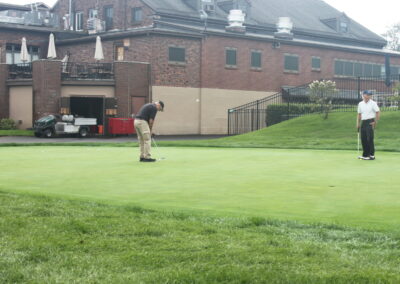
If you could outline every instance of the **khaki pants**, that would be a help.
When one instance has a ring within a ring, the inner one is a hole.
[[[151,153],[150,155],[151,147],[151,135],[149,126],[147,121],[143,120],[135,119],[134,124],[138,138],[140,149],[140,158],[151,158]]]

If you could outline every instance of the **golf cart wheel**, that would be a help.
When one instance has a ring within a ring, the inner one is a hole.
[[[44,137],[47,138],[52,138],[54,135],[54,133],[52,129],[46,129],[43,133]]]
[[[88,136],[89,134],[89,132],[87,128],[81,128],[79,131],[79,136],[83,138]]]

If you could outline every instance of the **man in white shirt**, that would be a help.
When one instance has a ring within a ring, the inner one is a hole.
[[[357,126],[357,130],[361,132],[361,139],[363,150],[363,155],[358,158],[365,160],[375,160],[374,134],[374,130],[380,117],[380,110],[376,102],[371,99],[372,91],[366,89],[363,93],[363,99],[358,105]]]

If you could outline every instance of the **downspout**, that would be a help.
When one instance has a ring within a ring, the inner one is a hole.
[[[199,127],[198,134],[201,135],[202,133],[202,106],[203,102],[202,99],[202,95],[203,81],[202,83],[203,77],[203,57],[204,47],[205,39],[206,35],[204,34],[201,40],[200,47],[200,65],[199,84],[199,96],[197,100],[197,101],[199,105],[199,122],[198,129]]]
[[[73,30],[73,26],[72,22],[73,24],[72,8],[72,0],[69,0],[69,29],[72,30]]]
[[[125,0],[124,3],[124,30],[127,30],[127,19],[128,11],[127,13],[128,7],[127,0]]]

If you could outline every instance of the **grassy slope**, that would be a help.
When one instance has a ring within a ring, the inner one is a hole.
[[[254,216],[269,217],[286,220],[299,220],[309,222],[324,222],[368,228],[392,230],[399,228],[400,220],[394,216],[400,216],[398,183],[400,185],[400,177],[397,165],[400,155],[396,153],[381,153],[376,161],[358,161],[356,151],[325,151],[258,149],[174,148],[162,148],[154,152],[155,157],[166,156],[166,160],[151,164],[138,163],[138,148],[94,147],[2,147],[0,151],[0,190],[32,192],[92,200],[102,200],[119,204],[136,204],[147,208],[201,212],[206,215],[225,216]],[[365,179],[366,173],[370,178]]]
[[[320,115],[311,115],[298,118],[283,122],[268,128],[246,134],[211,140],[200,140],[190,141],[186,140],[178,141],[158,141],[159,146],[212,147],[244,147],[265,148],[308,149],[353,150],[357,148],[356,115],[353,113],[331,113],[328,120],[323,120]],[[400,111],[394,112],[383,112],[382,117],[376,132],[376,145],[377,151],[400,151],[399,144],[400,146]],[[54,146],[99,146],[122,147],[129,147],[136,146],[138,143],[106,143],[86,142],[84,143],[52,143],[44,144],[40,143],[34,144],[0,144],[0,147],[11,146],[41,146],[45,145]]]
[[[255,147],[309,149],[338,149],[353,150],[357,148],[356,116],[354,113],[332,113],[327,120],[323,120],[320,115],[310,115],[291,120],[254,132],[241,135],[212,140],[202,141],[183,141],[165,142],[159,143],[163,145],[188,146],[203,146],[226,147]],[[377,150],[392,151],[399,151],[400,139],[400,112],[384,112],[382,116],[381,120],[376,131],[376,140]]]
[[[29,130],[0,130],[0,136],[33,136],[33,131]]]
[[[138,207],[105,205],[89,202],[60,200],[46,197],[12,194],[0,192],[0,278],[2,283],[300,283],[400,283],[400,238],[398,234],[359,230],[337,226],[311,225],[260,218],[213,218],[164,212],[145,211]]]

